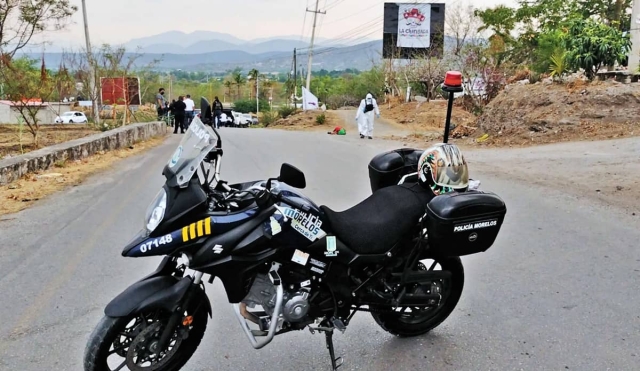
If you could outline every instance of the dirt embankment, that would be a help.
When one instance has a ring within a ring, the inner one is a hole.
[[[297,111],[297,112],[285,118],[280,118],[268,126],[268,128],[286,130],[305,130],[312,131],[316,130],[329,131],[338,126],[344,126],[343,120],[333,112],[329,111]],[[318,117],[324,114],[324,122],[319,122]]]
[[[489,145],[511,145],[515,146],[570,141],[609,139],[640,135],[640,84],[624,84],[613,81],[586,83],[579,80],[570,84],[559,84],[539,83],[531,85],[510,85],[487,106],[477,121],[478,135],[489,134],[485,143]]]
[[[380,103],[381,116],[389,120],[407,127],[408,129],[416,131],[427,130],[443,130],[446,117],[447,105],[447,101],[443,100],[434,100],[427,102],[413,102],[405,103],[392,99],[390,103]],[[476,119],[474,115],[459,108],[455,107],[452,113],[452,123],[457,126],[462,125],[473,125]]]
[[[549,83],[542,82],[531,85],[511,84],[489,104],[485,107],[482,115],[477,117],[456,105],[453,110],[451,139],[458,144],[488,146],[505,146],[516,147],[559,142],[612,139],[640,135],[640,84],[625,84],[612,81],[588,83],[578,80],[568,84]],[[422,143],[441,140],[446,113],[446,102],[439,100],[421,103],[413,102],[406,104],[399,102],[381,105],[383,116],[408,127],[413,133],[406,140]]]

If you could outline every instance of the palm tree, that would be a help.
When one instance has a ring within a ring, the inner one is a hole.
[[[259,72],[256,68],[250,70],[248,75],[251,80],[253,80],[253,91],[255,95],[257,92],[257,86],[258,82]]]
[[[233,82],[229,80],[226,80],[223,85],[224,85],[226,89],[225,96],[227,95],[231,97],[231,87],[233,86]],[[226,100],[223,96],[223,100],[225,100],[226,102]]]
[[[241,87],[246,81],[246,80],[243,75],[239,72],[234,72],[233,76],[232,77],[233,81],[237,87],[238,94],[237,99],[239,99],[241,95]]]

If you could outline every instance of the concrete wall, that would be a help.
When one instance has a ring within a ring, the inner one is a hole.
[[[18,156],[6,159],[0,161],[0,185],[7,184],[18,179],[28,173],[47,169],[60,161],[82,159],[90,156],[100,151],[108,151],[128,147],[137,141],[149,139],[153,137],[165,135],[167,131],[167,124],[160,122],[150,122],[130,125],[109,131],[44,148]]]
[[[46,107],[39,110],[37,116],[41,124],[53,124],[56,117],[63,112],[70,111],[70,104],[66,103],[49,103],[49,106]],[[17,124],[20,116],[19,112],[14,108],[6,104],[0,103],[0,124]]]

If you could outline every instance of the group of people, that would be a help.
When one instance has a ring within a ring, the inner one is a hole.
[[[191,98],[189,94],[185,96],[179,96],[177,100],[173,100],[169,105],[164,96],[165,92],[165,88],[160,88],[156,97],[157,111],[159,120],[169,112],[174,118],[174,134],[177,134],[179,128],[181,133],[185,133],[185,129],[189,126],[194,117],[195,102]]]
[[[169,111],[175,119],[174,130],[174,134],[178,134],[178,127],[182,134],[194,118],[194,112],[195,104],[188,93],[185,97],[179,96],[177,101],[173,100],[169,105],[164,97],[165,92],[165,88],[160,88],[156,96],[157,112],[160,121]],[[374,114],[380,119],[380,111],[376,100],[370,92],[361,101],[355,117],[361,139],[367,138],[373,139]],[[216,95],[213,104],[213,123],[218,129],[221,122],[225,122],[226,118],[224,113],[222,104]]]

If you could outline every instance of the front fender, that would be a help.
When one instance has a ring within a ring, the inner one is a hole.
[[[132,285],[117,296],[105,307],[105,314],[110,317],[127,317],[133,314],[161,309],[172,312],[176,309],[193,283],[191,277],[186,277],[179,279],[173,276],[162,275],[154,277],[146,278]],[[193,294],[199,296],[199,300],[204,304],[210,317],[212,316],[212,310],[210,302],[205,293],[198,287],[193,287],[197,292]]]

